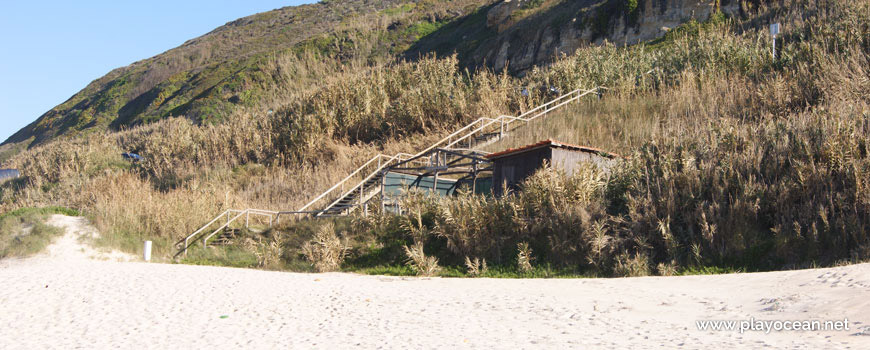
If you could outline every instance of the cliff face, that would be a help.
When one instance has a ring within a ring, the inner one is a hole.
[[[741,11],[737,1],[685,0],[640,0],[566,1],[553,4],[545,8],[543,2],[530,0],[504,0],[493,5],[486,12],[486,27],[497,34],[491,42],[474,52],[474,61],[490,62],[490,66],[498,70],[505,68],[514,73],[519,73],[541,63],[545,63],[563,53],[568,54],[583,46],[600,44],[606,41],[620,45],[633,44],[663,36],[668,30],[692,19],[702,21],[718,10],[727,15],[736,15]],[[542,4],[542,8],[531,14],[534,4]]]

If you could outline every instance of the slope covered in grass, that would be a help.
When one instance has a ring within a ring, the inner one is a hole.
[[[402,60],[417,60],[434,55],[445,57],[456,54],[461,68],[491,67],[500,70],[508,60],[517,63],[506,66],[513,73],[521,73],[535,66],[551,62],[560,55],[610,36],[618,37],[637,32],[639,28],[626,21],[630,14],[655,17],[670,11],[685,12],[687,8],[697,9],[699,18],[704,19],[716,6],[697,0],[687,0],[671,4],[643,0],[631,10],[620,0],[567,1],[563,0],[504,2],[488,0],[422,0],[400,1],[345,0],[282,8],[238,19],[164,53],[109,72],[8,139],[4,144],[32,147],[54,139],[110,130],[116,131],[173,117],[185,117],[198,124],[220,123],[248,110],[266,111],[317,90],[340,70],[363,70]],[[676,16],[680,21],[696,16],[692,15]],[[731,4],[727,9],[736,13],[738,6]]]
[[[485,259],[493,266],[507,266],[522,272],[530,254],[539,267],[569,268],[575,273],[607,276],[668,275],[696,271],[754,271],[863,261],[870,258],[870,156],[867,148],[870,143],[870,96],[867,4],[827,2],[797,10],[775,9],[768,14],[789,28],[778,58],[772,58],[763,30],[738,32],[734,22],[717,20],[702,25],[691,23],[671,37],[648,46],[589,48],[529,75],[551,83],[576,80],[611,88],[600,100],[587,100],[518,129],[502,142],[489,146],[493,151],[550,138],[608,149],[630,157],[609,173],[590,167],[570,177],[551,169],[542,170],[523,184],[521,193],[495,200],[469,194],[450,198],[409,197],[404,205],[408,213],[402,216],[384,215],[362,220],[366,225],[353,225],[356,235],[376,238],[378,249],[367,250],[392,265],[402,264],[401,248],[418,242],[442,264],[463,269],[465,259]]]
[[[378,152],[391,154],[420,149],[451,130],[481,116],[516,114],[548,99],[550,86],[562,91],[601,85],[609,88],[600,100],[585,100],[526,130],[528,140],[549,137],[605,148],[631,157],[622,169],[607,176],[591,171],[573,180],[545,171],[528,184],[525,194],[496,201],[466,196],[448,200],[421,199],[419,218],[380,216],[336,225],[337,233],[346,232],[353,250],[344,267],[362,269],[405,264],[404,247],[423,239],[424,253],[437,257],[444,271],[464,270],[465,258],[486,258],[494,269],[517,269],[517,245],[528,242],[533,269],[604,275],[664,274],[715,269],[773,269],[867,259],[870,203],[868,196],[868,59],[870,52],[867,3],[832,0],[817,2],[795,0],[776,7],[762,7],[749,17],[715,19],[703,25],[693,23],[654,43],[621,48],[610,45],[585,48],[519,77],[485,70],[463,70],[458,57],[426,57],[414,62],[331,65],[293,55],[277,56],[269,72],[311,71],[311,76],[327,76],[311,89],[272,100],[269,109],[248,109],[222,123],[200,125],[183,118],[168,119],[111,134],[95,134],[49,143],[18,155],[7,162],[27,175],[0,187],[0,210],[50,204],[82,208],[113,245],[132,251],[138,247],[123,242],[155,241],[155,254],[172,255],[172,244],[227,208],[297,209]],[[317,232],[318,221],[305,221],[243,236],[244,248],[258,258],[257,266],[296,266],[304,259],[300,247]],[[783,23],[781,56],[772,58],[767,27],[757,18]],[[122,160],[120,152],[136,149],[146,160],[135,165]]]
[[[23,208],[0,215],[0,259],[12,257],[26,257],[41,252],[57,237],[62,234],[62,230],[44,223],[50,214],[79,215],[76,211],[65,208],[55,207],[47,208]]]
[[[46,113],[33,123],[11,137],[4,143],[20,143],[32,138],[35,146],[60,136],[119,129],[159,120],[171,116],[185,116],[201,122],[217,122],[244,108],[259,107],[272,96],[307,90],[318,81],[305,74],[306,65],[339,66],[353,60],[381,62],[390,60],[392,47],[418,40],[414,27],[430,25],[435,17],[445,21],[463,14],[466,5],[474,8],[487,1],[384,1],[351,0],[319,2],[315,4],[283,8],[238,19],[166,52],[115,70],[96,80],[66,101]],[[291,56],[299,62],[283,73],[270,70],[277,58]],[[318,73],[316,78],[327,76]]]

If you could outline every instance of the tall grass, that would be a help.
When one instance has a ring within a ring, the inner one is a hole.
[[[343,242],[335,232],[334,226],[330,224],[325,224],[317,231],[313,240],[308,242],[302,247],[303,253],[307,259],[317,272],[330,272],[339,270],[347,255],[349,249],[346,238]]]
[[[527,243],[541,261],[607,276],[669,275],[706,269],[763,270],[835,264],[839,261],[861,261],[870,258],[870,197],[867,193],[870,165],[870,105],[868,5],[833,1],[807,6],[805,11],[777,9],[769,13],[794,28],[776,61],[770,54],[761,31],[736,32],[732,22],[693,24],[676,32],[682,34],[652,47],[615,48],[607,46],[587,49],[530,75],[549,84],[571,87],[571,82],[588,81],[613,87],[600,101],[580,103],[541,122],[531,123],[491,150],[520,145],[551,137],[610,149],[630,156],[618,169],[606,176],[593,169],[568,178],[555,169],[544,169],[525,181],[521,192],[502,199],[490,200],[468,194],[441,200],[431,210],[432,226],[438,233],[430,245],[444,238],[448,249],[440,252],[442,261],[472,255],[509,265],[509,248]],[[519,254],[515,263],[525,265],[525,254]]]
[[[418,241],[414,245],[408,246],[404,246],[405,253],[407,257],[406,264],[410,267],[420,276],[430,277],[435,275],[442,269],[439,265],[438,258],[425,254],[423,243]]]
[[[608,175],[591,169],[573,178],[546,169],[528,181],[522,194],[493,200],[471,195],[432,201],[417,214],[357,227],[349,235],[360,238],[350,261],[377,251],[391,262],[403,259],[402,247],[415,243],[409,230],[400,229],[402,220],[423,239],[428,253],[444,265],[462,267],[465,257],[485,259],[496,266],[516,266],[516,243],[528,242],[537,264],[606,275],[636,275],[711,265],[737,265],[759,269],[868,258],[868,117],[870,33],[867,2],[795,0],[760,10],[750,17],[690,23],[657,43],[621,48],[609,45],[585,48],[518,78],[488,71],[461,71],[456,57],[426,57],[414,62],[369,62],[363,59],[317,63],[327,56],[275,55],[262,69],[283,83],[257,104],[220,123],[202,125],[182,117],[111,133],[82,135],[52,142],[18,155],[7,162],[26,176],[0,185],[0,212],[28,206],[59,205],[79,209],[94,220],[107,244],[133,252],[142,238],[156,241],[155,254],[171,255],[173,243],[227,208],[297,209],[375,154],[419,149],[459,125],[482,116],[519,113],[551,97],[547,91],[602,85],[609,88],[600,100],[588,100],[518,130],[497,149],[550,138],[604,148],[631,157],[622,167]],[[758,17],[782,22],[784,30],[780,58],[771,57],[766,29],[755,22]],[[297,260],[304,230],[284,225],[282,260]],[[278,253],[265,238],[244,249]],[[134,150],[146,159],[131,165],[119,155]]]

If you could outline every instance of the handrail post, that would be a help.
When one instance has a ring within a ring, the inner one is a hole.
[[[502,140],[504,136],[505,122],[503,117],[500,117],[501,121],[500,132],[499,136],[499,140]]]
[[[249,224],[250,214],[249,210],[246,210],[246,223],[245,228],[248,229],[249,229]]]
[[[533,120],[549,113],[588,94],[596,91],[600,92],[602,86],[587,90],[578,88],[537,106],[516,116],[500,116],[496,118],[482,117],[457,130],[419,152],[415,154],[407,154],[399,153],[392,157],[381,154],[376,155],[378,166],[376,172],[397,160],[401,161],[411,159],[416,163],[424,163],[426,160],[416,159],[437,148],[449,148],[462,143],[467,138],[468,149],[473,149],[475,145],[475,135],[486,137],[490,130],[495,133],[494,129],[498,128],[498,140],[505,139],[507,133],[519,126],[512,126],[513,121],[524,121],[526,126]],[[334,209],[336,204],[354,193],[358,188],[360,197],[358,203],[361,207],[364,203],[365,183],[375,174],[365,177],[360,183],[350,183],[350,188],[345,193],[346,185],[351,179],[358,174],[365,171],[371,171],[370,167],[374,165],[375,159],[373,158],[345,178],[301,208],[300,212],[307,209],[336,190],[340,189],[340,197],[326,207]],[[344,208],[340,213],[350,213],[352,206]],[[314,216],[319,216],[327,212],[323,210],[315,212]],[[493,126],[497,122],[500,126]],[[385,163],[384,157],[388,158]],[[482,146],[478,142],[478,147]],[[274,221],[279,221],[280,217]]]
[[[382,170],[380,185],[381,207],[381,214],[383,215],[385,212],[385,182],[387,173],[386,172]]]

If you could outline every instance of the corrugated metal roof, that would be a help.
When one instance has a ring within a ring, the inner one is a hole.
[[[584,146],[580,146],[561,142],[552,139],[548,139],[536,143],[516,148],[510,148],[506,150],[490,154],[485,157],[492,159],[500,158],[534,150],[544,147],[555,147],[567,149],[584,152],[594,153],[607,158],[625,158],[617,154],[596,148]]]

